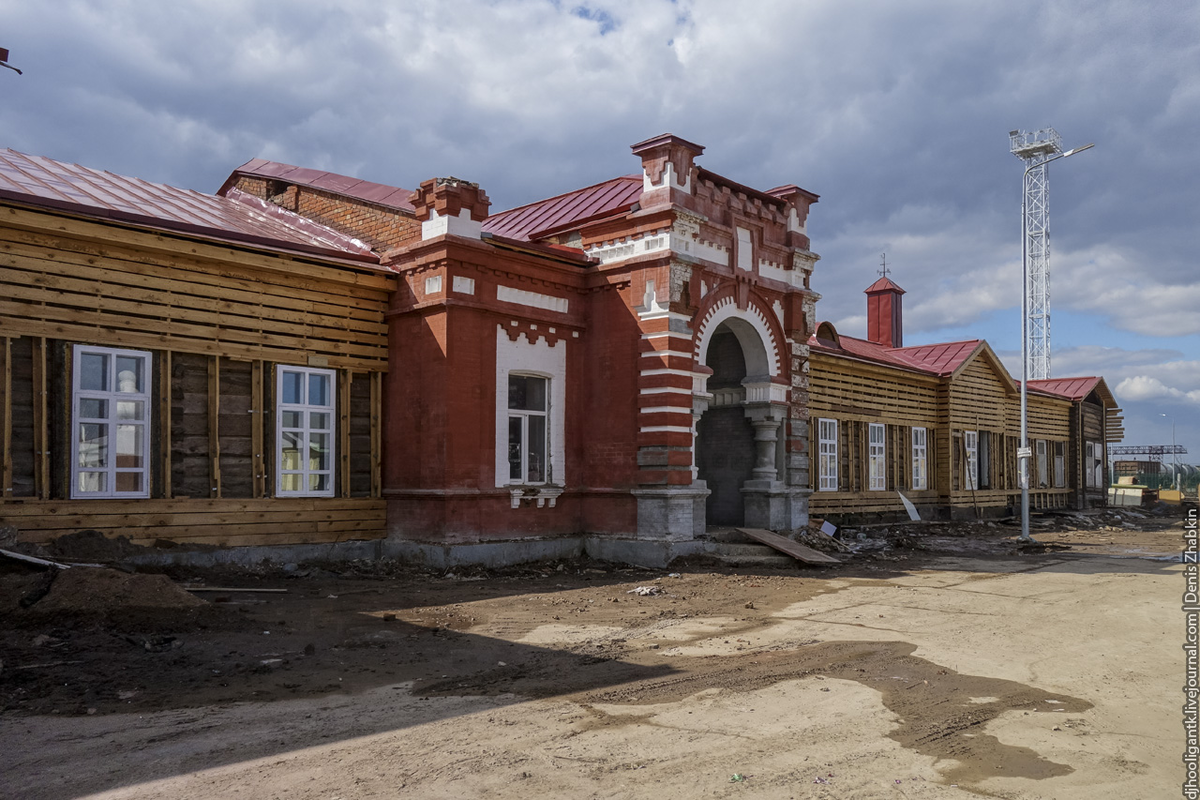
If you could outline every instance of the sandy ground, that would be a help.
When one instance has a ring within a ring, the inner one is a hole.
[[[358,574],[302,567],[289,573],[174,575],[176,584],[286,589],[286,593],[206,592],[172,595],[174,587],[82,573],[24,609],[18,600],[46,590],[39,572],[8,564],[0,575],[2,797],[8,798],[654,798],[1150,798],[1178,796],[1183,777],[1181,565],[1162,558],[1182,549],[1178,517],[1154,518],[1080,531],[1059,524],[1045,552],[1023,552],[1013,546],[1010,531],[983,527],[968,537],[931,526],[895,548],[830,569],[721,569],[699,563],[656,572],[583,562],[449,577],[395,569]]]

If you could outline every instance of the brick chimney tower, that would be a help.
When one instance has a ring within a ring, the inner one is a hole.
[[[419,189],[412,194],[410,201],[414,207],[416,217],[422,224],[422,239],[427,240],[445,234],[451,234],[477,239],[481,237],[481,225],[488,215],[490,201],[486,194],[477,184],[451,177],[432,179],[422,182]]]
[[[902,348],[902,296],[906,292],[885,275],[865,290],[867,296],[868,340],[890,348]]]

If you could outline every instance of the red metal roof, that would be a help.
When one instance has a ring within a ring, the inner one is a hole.
[[[941,376],[950,375],[971,357],[983,343],[981,339],[897,348],[889,348],[874,342],[838,334],[840,348],[832,342],[811,336],[808,343],[817,349],[835,353],[840,351],[855,357]]]
[[[1028,382],[1029,389],[1041,391],[1069,398],[1074,401],[1080,401],[1093,391],[1101,379],[1097,377],[1078,377],[1054,379],[1032,380]]]
[[[863,292],[869,294],[890,290],[902,294],[907,293],[901,287],[885,276],[879,279]]]
[[[36,156],[29,156],[10,149],[0,149],[0,196],[35,205],[221,239],[360,260],[378,261],[367,244],[239,192],[229,197],[214,196]]]
[[[521,241],[531,241],[557,231],[566,229],[631,209],[641,196],[643,184],[641,176],[624,176],[544,200],[491,215],[483,224],[483,231]]]
[[[243,175],[282,181],[349,197],[409,213],[415,213],[415,209],[410,201],[412,190],[376,183],[325,171],[310,169],[262,159],[253,159],[234,171],[218,193],[223,195],[233,184],[238,175]]]

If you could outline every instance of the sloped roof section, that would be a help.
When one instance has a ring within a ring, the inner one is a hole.
[[[533,241],[553,233],[630,210],[641,197],[643,184],[641,176],[630,176],[617,178],[544,200],[491,215],[483,224],[483,231],[519,241]]]
[[[224,195],[240,175],[281,181],[340,195],[411,214],[416,212],[410,200],[412,190],[363,180],[326,171],[317,170],[261,159],[253,159],[234,171],[218,193]]]
[[[819,350],[830,352],[841,352],[859,358],[940,376],[951,375],[974,355],[984,343],[981,339],[897,348],[889,348],[871,341],[838,334],[836,346],[827,338],[810,337],[809,344]]]
[[[0,197],[49,208],[224,240],[366,261],[378,261],[366,244],[291,213],[260,202],[238,191],[237,197],[220,197],[21,153],[10,149],[0,149]]]
[[[972,340],[897,348],[890,351],[896,358],[918,368],[940,375],[948,375],[953,373],[967,361],[984,344],[983,340]]]
[[[1029,380],[1028,385],[1029,389],[1041,391],[1069,398],[1074,401],[1080,401],[1093,391],[1101,379],[1097,377],[1074,377],[1067,378],[1036,380]]]
[[[885,276],[879,279],[864,291],[864,293],[871,294],[884,291],[894,291],[902,294],[907,293],[900,286],[890,279]]]

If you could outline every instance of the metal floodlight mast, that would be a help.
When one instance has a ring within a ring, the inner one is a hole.
[[[1022,185],[1022,295],[1021,354],[1022,372],[1020,399],[1020,447],[1018,453],[1019,477],[1022,493],[1022,526],[1021,541],[1033,541],[1029,531],[1029,462],[1032,456],[1028,438],[1027,382],[1031,379],[1038,380],[1050,378],[1049,252],[1048,223],[1048,163],[1094,147],[1092,143],[1064,152],[1061,148],[1061,136],[1052,128],[1046,128],[1032,133],[1018,130],[1010,132],[1010,151],[1026,164]]]

